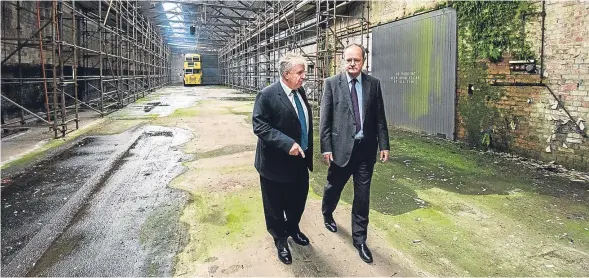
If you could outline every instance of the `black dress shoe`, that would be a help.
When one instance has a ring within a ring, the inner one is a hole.
[[[333,218],[332,216],[324,216],[324,223],[326,228],[330,231],[335,233],[336,231],[337,233],[337,227],[336,223]]]
[[[278,257],[281,262],[285,264],[291,264],[292,262],[292,257],[286,240],[284,239],[285,240],[280,240],[276,242],[276,245]]]
[[[359,255],[363,261],[367,263],[371,263],[373,262],[373,258],[370,250],[367,246],[366,244],[354,244],[354,247],[358,250],[359,254]]]
[[[299,245],[306,246],[310,244],[310,242],[308,238],[303,233],[299,231],[291,235],[292,238],[295,243]]]

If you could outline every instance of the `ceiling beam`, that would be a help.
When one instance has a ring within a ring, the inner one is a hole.
[[[214,4],[201,2],[183,1],[166,1],[164,2],[179,4],[193,6],[197,6],[212,7],[228,9],[237,10],[247,11],[258,12],[263,11],[263,9],[254,7],[247,7],[230,5],[218,4]]]
[[[195,22],[189,21],[183,20],[185,21],[177,20],[167,20],[167,22],[174,23],[178,23],[191,24],[200,25],[217,26],[234,27],[238,28],[242,25],[237,24],[233,24],[220,22],[213,22],[215,23],[207,22],[202,23],[200,22]]]
[[[202,13],[198,12],[191,12],[185,11],[181,12],[165,11],[144,11],[144,14],[148,15],[153,18],[158,16],[167,14],[178,15],[189,16],[194,15],[200,17]],[[252,17],[240,16],[229,16],[221,14],[215,15],[210,15],[207,13],[206,17],[209,18],[216,18],[232,20],[237,20],[252,21],[256,19]]]

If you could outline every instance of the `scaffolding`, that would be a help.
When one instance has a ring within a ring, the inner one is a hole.
[[[344,47],[350,43],[355,42],[364,45],[368,50],[370,41],[370,24],[369,20],[370,8],[370,1],[347,1],[319,0],[315,1],[280,1],[272,2],[266,1],[262,12],[250,23],[241,27],[240,32],[219,52],[219,62],[221,69],[222,83],[245,92],[257,92],[279,79],[277,64],[279,58],[287,52],[294,51],[303,55],[308,61],[307,76],[304,86],[311,102],[313,108],[317,113],[319,108],[324,79],[337,73]],[[367,60],[365,66],[369,71],[369,65]]]
[[[138,12],[138,1],[105,0],[101,1],[2,1],[3,14],[7,9],[16,9],[16,38],[6,37],[4,30],[1,39],[3,52],[2,63],[2,130],[8,130],[38,123],[53,130],[55,138],[67,135],[73,123],[78,130],[81,109],[104,116],[137,100],[152,91],[170,83],[170,62],[171,52],[156,28]],[[36,25],[30,36],[23,36],[22,20],[35,17]],[[29,64],[22,63],[23,54],[30,56],[33,49],[40,57]],[[10,118],[8,111],[16,111],[17,116]],[[32,101],[40,98],[42,103]],[[28,70],[23,73],[24,66]]]

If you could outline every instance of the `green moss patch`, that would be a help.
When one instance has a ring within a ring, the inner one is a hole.
[[[589,183],[577,182],[544,173],[490,153],[475,151],[453,142],[425,137],[399,130],[391,130],[391,160],[386,163],[376,162],[371,189],[371,226],[385,235],[392,247],[398,249],[425,271],[434,275],[453,276],[583,276],[589,264],[589,216]],[[322,195],[326,180],[327,166],[317,152],[315,156],[316,169],[311,175],[312,190],[318,195]],[[341,200],[349,205],[353,200],[353,184],[349,181],[342,194]],[[315,142],[319,147],[319,137]]]
[[[194,262],[204,262],[216,249],[225,248],[237,250],[248,242],[248,238],[256,237],[262,235],[266,229],[259,223],[264,223],[261,196],[258,189],[250,189],[239,192],[222,194],[216,193],[193,192],[192,199],[186,207],[180,220],[190,225],[189,234],[190,240],[187,246],[178,256],[178,262],[176,266],[177,273],[192,273]]]

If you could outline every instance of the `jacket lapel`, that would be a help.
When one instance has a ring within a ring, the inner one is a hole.
[[[362,93],[363,101],[362,106],[363,104],[362,115],[362,119],[365,121],[368,108],[369,107],[370,99],[372,96],[369,89],[370,87],[369,80],[364,72],[361,73],[362,77]]]
[[[284,106],[286,106],[293,114],[295,118],[298,118],[296,111],[291,102],[284,91],[280,83],[280,81],[276,82],[278,83],[275,83],[277,87],[278,98],[280,99]]]
[[[340,91],[343,92],[343,96],[345,100],[348,105],[350,113],[351,113],[352,117],[354,117],[353,107],[352,105],[351,94],[347,80],[346,73],[341,73],[340,76],[339,81]]]

